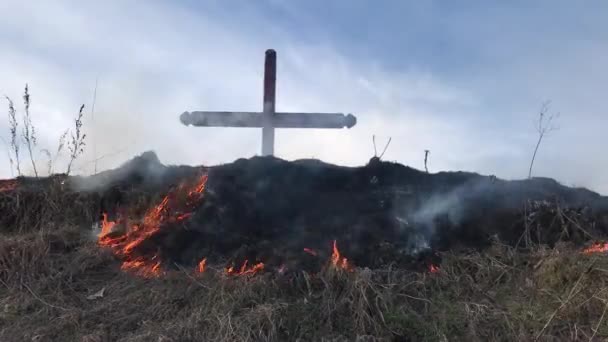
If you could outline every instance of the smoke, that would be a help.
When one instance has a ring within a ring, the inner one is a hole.
[[[155,152],[151,151],[147,151],[125,163],[116,169],[102,172],[96,175],[85,177],[73,177],[70,181],[70,186],[76,191],[104,191],[109,187],[118,183],[125,182],[152,184],[161,182],[167,171],[167,167],[161,163]]]
[[[439,227],[457,227],[461,225],[469,219],[474,210],[483,210],[483,207],[476,207],[481,203],[489,203],[492,199],[500,186],[498,182],[504,182],[497,180],[494,176],[486,177],[478,176],[446,192],[435,192],[427,196],[423,195],[420,204],[413,209],[407,217],[411,220],[408,222],[413,229],[414,233],[412,243],[413,252],[430,247],[430,242],[435,235],[444,233],[446,232],[439,231]]]

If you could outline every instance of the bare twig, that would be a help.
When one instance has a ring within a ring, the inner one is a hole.
[[[374,150],[374,157],[376,157],[379,159],[381,159],[386,151],[391,142],[392,138],[393,137],[389,137],[389,139],[382,152],[379,157],[377,154],[377,151],[375,135],[374,136],[373,134],[372,139]]]
[[[381,159],[385,153],[392,140],[392,137],[389,137],[389,139],[382,152],[380,156],[378,157]]]
[[[23,97],[25,112],[23,117],[23,121],[24,125],[22,133],[22,137],[28,150],[30,159],[33,169],[35,177],[38,177],[38,173],[33,155],[33,147],[35,147],[37,143],[35,132],[35,128],[31,121],[31,117],[29,108],[31,103],[28,86],[26,83]]]
[[[538,134],[538,138],[530,164],[528,178],[532,178],[532,170],[535,159],[540,145],[544,137],[551,132],[559,128],[555,125],[554,126],[554,122],[559,116],[559,112],[558,114],[546,116],[549,110],[550,101],[546,101],[542,106],[539,115],[539,119],[536,128]]]
[[[424,153],[425,151],[424,161],[424,165],[426,173],[430,172],[428,170],[427,164],[428,162],[428,158],[430,151],[431,150],[425,150]]]
[[[17,136],[18,122],[16,116],[16,111],[13,103],[11,99],[7,96],[4,97],[8,101],[9,129],[11,138],[10,142],[10,146],[15,157],[15,165],[17,172],[17,176],[21,176],[20,162],[19,153],[19,149],[20,145]]]
[[[75,132],[71,133],[71,140],[68,146],[70,153],[70,160],[67,168],[66,175],[69,175],[74,161],[76,160],[78,156],[84,152],[85,141],[86,135],[82,133],[82,122],[84,107],[84,103],[80,108],[79,112],[75,121]]]
[[[375,139],[375,135],[373,135],[372,138],[373,145],[374,151],[374,157],[377,157],[377,152]]]

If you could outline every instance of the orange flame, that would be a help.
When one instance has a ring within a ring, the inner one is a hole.
[[[205,258],[204,258],[199,262],[198,266],[198,270],[197,268],[198,273],[202,273],[204,272],[206,267],[206,263],[207,259]]]
[[[335,239],[333,242],[333,250],[331,258],[331,263],[335,268],[347,270],[351,270],[352,268],[348,262],[347,258],[341,256],[337,246],[337,242]]]
[[[102,238],[109,234],[114,226],[116,225],[116,221],[108,221],[108,217],[107,213],[102,213],[103,217],[101,231],[99,235],[97,237]]]
[[[316,251],[312,249],[308,248],[304,248],[303,251],[313,256],[317,256],[318,255]]]
[[[260,272],[264,269],[264,263],[260,262],[250,267],[248,267],[248,260],[245,260],[238,271],[232,265],[224,270],[227,275],[241,275],[254,274]]]
[[[192,216],[192,213],[187,213],[179,215],[176,219],[178,221],[182,221],[186,219],[187,219]]]
[[[589,247],[584,249],[583,252],[584,254],[601,253],[608,252],[608,242],[603,242],[605,243],[595,243]]]
[[[155,256],[149,260],[143,258],[143,257],[128,261],[124,261],[121,266],[121,270],[129,272],[148,278],[157,277],[162,274],[161,269],[161,265],[160,261],[152,261],[157,257]]]
[[[193,186],[188,186],[184,182],[170,191],[158,204],[147,211],[139,224],[132,225],[130,230],[123,235],[115,238],[110,233],[117,222],[108,220],[106,212],[103,214],[102,229],[97,241],[100,245],[112,248],[114,254],[122,258],[123,262],[121,269],[147,277],[152,276],[157,276],[161,274],[161,263],[155,260],[158,255],[149,258],[133,255],[134,251],[145,241],[158,232],[163,224],[179,222],[188,219],[195,207],[200,202],[208,179],[207,175],[202,175]],[[179,194],[183,191],[188,194],[185,202],[179,200]]]

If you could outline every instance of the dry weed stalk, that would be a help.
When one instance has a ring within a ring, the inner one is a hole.
[[[35,131],[35,127],[32,123],[30,112],[30,107],[31,101],[27,83],[25,86],[23,98],[25,111],[23,118],[23,123],[24,125],[22,133],[22,137],[28,150],[30,159],[33,169],[35,177],[38,177],[38,173],[35,162],[33,154],[33,149],[36,147],[37,143]]]
[[[17,137],[18,125],[17,117],[13,102],[7,95],[5,98],[8,102],[8,117],[10,137],[10,144],[11,150],[14,155],[15,159],[14,161],[18,176],[21,176],[20,161],[19,153],[20,145],[19,141]]]
[[[23,142],[27,148],[35,177],[39,176],[34,154],[38,143],[36,133],[36,129],[33,123],[30,111],[31,103],[31,96],[28,85],[26,83],[23,98],[24,104],[23,127],[21,133],[21,139],[18,139],[18,130],[19,126],[16,109],[12,100],[7,96],[4,97],[8,102],[8,120],[11,138],[9,144],[3,137],[2,140],[8,147],[8,156],[11,169],[11,174],[14,174],[14,168],[17,172],[17,176],[21,176],[20,153],[21,142]],[[42,148],[39,152],[45,155],[47,159],[47,169],[48,175],[52,174],[58,158],[66,145],[66,140],[69,130],[66,130],[59,138],[58,146],[54,158],[49,148]],[[80,136],[80,131],[82,123],[81,120],[77,125],[77,133],[75,138],[79,141],[78,145],[82,151],[84,135]],[[76,156],[82,152],[76,149]]]
[[[70,152],[70,160],[67,168],[66,175],[69,175],[74,161],[76,160],[78,156],[84,152],[85,141],[86,135],[82,131],[83,120],[84,103],[80,108],[79,112],[75,121],[75,132],[71,132],[71,140],[68,145],[68,149]]]
[[[374,150],[374,158],[378,158],[379,161],[383,156],[388,148],[392,140],[392,136],[391,138],[390,136],[380,156],[377,155],[377,151],[375,135],[374,136],[373,134],[372,139]]]
[[[538,138],[530,164],[528,178],[532,178],[532,170],[537,153],[540,145],[544,137],[551,132],[559,128],[553,122],[559,117],[559,113],[550,115],[547,118],[547,114],[549,110],[550,101],[546,101],[542,106],[539,115],[539,119],[536,126],[536,130],[538,134]]]
[[[48,175],[52,175],[54,171],[54,167],[56,164],[59,157],[65,146],[66,139],[69,132],[69,130],[66,130],[59,138],[58,142],[58,146],[55,152],[55,156],[53,157],[51,152],[47,149],[42,149],[41,151],[47,158],[47,169]]]

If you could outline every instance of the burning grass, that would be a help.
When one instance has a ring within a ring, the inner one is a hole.
[[[240,170],[188,169],[174,169],[175,177],[137,186],[139,175],[121,175],[101,193],[72,191],[64,185],[65,177],[34,180],[21,178],[16,183],[0,182],[0,244],[0,341],[351,341],[387,341],[600,340],[608,338],[608,252],[604,242],[583,245],[585,241],[600,239],[606,221],[589,221],[584,215],[543,204],[522,216],[524,223],[512,222],[518,212],[465,222],[460,226],[437,225],[439,239],[432,248],[452,251],[415,257],[395,232],[407,232],[408,220],[388,220],[386,202],[378,201],[378,189],[362,191],[352,203],[351,184],[336,193],[311,183],[289,193],[297,200],[274,202],[280,209],[267,205],[277,192],[271,188],[285,171],[276,172],[272,182],[254,182],[260,175],[245,177]],[[367,185],[370,168],[364,168],[356,178]],[[102,222],[99,236],[91,235],[91,223]],[[475,252],[458,245],[463,241],[479,246]],[[487,213],[485,206],[473,213]],[[316,197],[328,201],[321,204],[315,202]],[[334,178],[321,184],[335,184]],[[492,228],[497,221],[505,226]],[[329,201],[325,197],[341,194]]]
[[[121,269],[147,277],[156,277],[163,273],[159,254],[155,253],[151,255],[138,255],[137,251],[146,241],[159,232],[162,226],[186,220],[191,216],[195,206],[201,201],[208,177],[204,173],[191,184],[184,181],[177,186],[162,198],[159,203],[147,210],[141,222],[130,225],[126,222],[126,218],[120,217],[121,222],[109,221],[107,213],[103,213],[103,219],[101,225],[101,232],[98,237],[99,246],[110,248],[116,256],[120,257],[123,261]],[[127,226],[126,230],[118,233],[116,228],[120,224]]]
[[[373,270],[351,266],[349,273],[329,265],[317,274],[302,272],[283,275],[267,272],[245,277],[233,277],[231,273],[255,272],[256,264],[244,264],[231,270],[210,265],[203,259],[196,269],[177,268],[161,277],[145,278],[121,271],[121,263],[108,249],[101,249],[76,227],[21,234],[3,238],[0,243],[0,340],[5,341],[256,341],[383,340],[387,341],[454,340],[602,340],[608,336],[605,312],[608,305],[608,254],[603,252],[587,253],[568,245],[559,245],[551,249],[540,246],[520,251],[498,244],[483,252],[452,252],[442,255],[442,261],[430,271],[416,272],[390,268]]]

